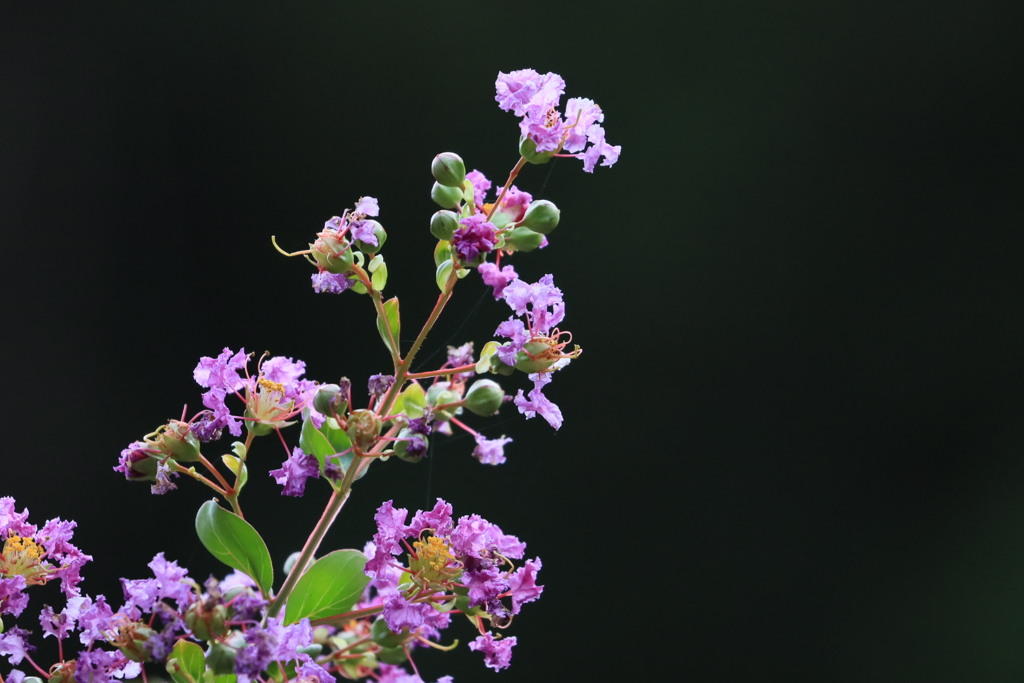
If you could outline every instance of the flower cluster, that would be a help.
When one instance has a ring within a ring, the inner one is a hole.
[[[150,482],[157,495],[176,488],[176,477],[206,485],[219,497],[204,503],[195,518],[196,534],[207,551],[235,571],[223,580],[196,581],[161,553],[150,562],[151,578],[121,580],[122,602],[80,593],[81,567],[90,559],[69,542],[76,523],[54,519],[36,528],[8,497],[0,500],[0,658],[16,669],[0,677],[0,683],[24,683],[29,669],[53,683],[107,683],[165,669],[177,681],[332,683],[340,678],[385,683],[424,683],[411,657],[420,647],[452,649],[438,642],[457,616],[466,617],[477,636],[468,645],[493,670],[508,668],[517,637],[502,635],[523,606],[540,598],[540,558],[525,559],[526,544],[475,514],[454,518],[451,505],[439,497],[433,509],[413,513],[385,501],[375,513],[376,532],[364,550],[319,548],[355,486],[374,464],[393,458],[414,464],[429,456],[434,439],[462,432],[474,436],[473,456],[484,465],[504,464],[509,436],[489,437],[473,426],[512,403],[526,419],[539,416],[559,430],[563,412],[543,394],[553,375],[582,353],[562,326],[567,307],[550,273],[531,283],[521,279],[509,260],[546,246],[561,217],[557,206],[514,185],[521,169],[561,156],[582,159],[584,171],[617,163],[621,148],[605,142],[602,109],[590,99],[572,98],[560,110],[565,84],[560,75],[525,69],[497,75],[496,98],[500,108],[520,116],[520,157],[501,186],[448,151],[431,162],[431,197],[440,208],[430,219],[438,300],[417,332],[404,325],[398,298],[382,296],[389,274],[381,251],[386,239],[377,198],[363,196],[339,216],[332,217],[305,250],[282,254],[304,257],[315,269],[311,279],[315,292],[359,294],[372,305],[379,334],[392,365],[368,377],[363,394],[346,376],[331,384],[306,379],[304,361],[264,353],[250,373],[251,353],[225,347],[218,355],[201,357],[192,374],[203,389],[201,410],[190,416],[187,409],[123,450],[115,470],[130,480]],[[286,496],[305,496],[311,479],[329,498],[316,525],[284,565],[286,577],[277,583],[268,546],[244,515],[241,495],[248,481],[257,439],[264,436],[285,450],[284,462],[264,469]],[[457,286],[473,270],[511,312],[479,350],[472,341],[449,347],[441,365],[422,369],[418,355]],[[33,618],[59,644],[56,664],[46,667],[33,660],[26,617],[31,588],[54,581],[61,585],[63,605],[43,605]],[[534,386],[508,392],[500,385],[519,372]],[[207,457],[225,434],[234,439],[229,452]]]
[[[500,108],[521,117],[520,128],[523,138],[531,143],[536,153],[576,152],[575,157],[583,160],[584,171],[591,172],[601,158],[601,166],[612,166],[619,158],[621,146],[612,146],[605,141],[605,132],[600,124],[605,117],[601,109],[593,100],[585,98],[572,98],[567,101],[564,116],[558,110],[560,99],[565,91],[565,82],[558,74],[548,73],[542,75],[532,69],[523,69],[506,73],[499,73],[496,83],[496,98]]]
[[[503,638],[483,626],[486,620],[495,629],[505,629],[524,604],[536,600],[544,589],[535,582],[541,566],[540,558],[529,559],[516,569],[513,560],[523,559],[526,545],[477,515],[463,516],[454,522],[451,505],[439,498],[432,510],[415,512],[410,522],[406,523],[408,511],[387,501],[378,509],[375,519],[377,524],[366,572],[383,605],[383,617],[392,633],[409,633],[419,640],[434,639],[448,624],[455,608],[467,615],[480,632],[470,648],[483,652],[487,666],[498,670],[508,666],[515,637]],[[396,557],[407,553],[404,563]]]

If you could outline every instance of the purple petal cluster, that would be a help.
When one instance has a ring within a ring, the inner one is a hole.
[[[470,607],[482,607],[489,615],[494,626],[506,626],[510,617],[518,612],[522,604],[536,600],[544,588],[536,584],[536,575],[541,566],[540,559],[527,560],[519,569],[513,569],[512,560],[523,559],[526,544],[478,515],[469,515],[453,520],[451,504],[439,498],[433,509],[417,512],[407,524],[408,510],[394,507],[392,500],[382,503],[375,516],[377,531],[369,548],[369,559],[365,570],[382,601],[384,618],[392,632],[424,628],[439,630],[448,624],[448,613],[439,611],[433,605],[448,600],[453,590],[467,590]],[[483,650],[487,662],[507,666],[514,638],[499,640],[491,636]],[[398,557],[409,552],[407,564],[400,562]],[[403,576],[412,577],[411,587]],[[510,598],[511,609],[503,602]]]
[[[607,144],[604,135],[602,110],[594,101],[586,98],[571,98],[566,104],[564,118],[558,109],[565,87],[564,79],[553,73],[540,74],[532,69],[523,69],[506,73],[499,72],[496,82],[496,100],[502,110],[510,111],[521,118],[520,125],[521,134],[535,141],[537,152],[569,152],[584,162],[584,170],[591,173],[600,158],[602,166],[612,166],[618,159],[622,147]]]
[[[473,263],[481,256],[490,252],[494,247],[497,241],[496,228],[492,223],[488,222],[485,216],[480,213],[461,219],[461,227],[454,232],[451,242],[452,247],[458,255],[462,263]]]
[[[295,447],[280,468],[269,472],[278,484],[283,486],[282,495],[299,497],[304,494],[306,480],[310,478],[319,478],[320,472],[319,461],[312,455],[304,453],[299,447]]]

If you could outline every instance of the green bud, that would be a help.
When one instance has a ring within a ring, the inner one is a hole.
[[[549,234],[557,227],[560,217],[560,211],[555,204],[547,200],[538,200],[531,203],[523,218],[517,225],[529,228],[534,231],[545,235]]]
[[[551,160],[556,152],[553,151],[541,152],[537,152],[536,147],[536,142],[527,136],[521,136],[519,147],[519,152],[529,163],[536,164],[544,164]]]
[[[310,246],[313,258],[322,269],[333,274],[344,274],[351,271],[354,260],[354,256],[349,241],[338,235],[336,231],[326,230],[319,234],[317,240]]]
[[[43,679],[35,676],[27,676],[22,679],[22,683],[43,683]]]
[[[186,623],[196,637],[207,641],[225,635],[228,631],[225,624],[228,614],[227,608],[222,604],[213,604],[211,609],[201,601],[197,601],[190,606],[184,617]]]
[[[171,421],[157,430],[159,435],[156,439],[154,446],[163,453],[169,455],[174,459],[181,462],[193,462],[198,461],[200,454],[200,445],[197,439],[191,432],[189,424],[176,420]]]
[[[448,404],[458,403],[462,398],[456,391],[452,390],[450,382],[438,382],[431,386],[426,395],[426,403],[434,408],[436,419],[447,420],[457,414],[459,406],[453,406]],[[438,406],[448,406],[440,409],[439,410]]]
[[[526,252],[532,251],[540,246],[544,239],[543,235],[526,227],[518,227],[504,234],[505,240],[505,249]]]
[[[408,451],[409,439],[415,436],[414,432],[407,428],[403,428],[399,433],[393,447],[394,455],[405,462],[416,463],[420,462],[426,455],[426,450],[418,453],[411,453]],[[420,435],[424,440],[428,437]]]
[[[384,244],[387,238],[387,234],[383,226],[376,220],[368,219],[364,222],[373,225],[373,232],[377,239],[378,244],[376,246],[360,240],[355,241],[356,247],[361,251],[367,254],[374,254],[380,251]]]
[[[352,442],[364,451],[371,447],[379,435],[382,425],[380,418],[373,411],[366,409],[360,409],[352,412],[349,418],[346,433]]]
[[[500,386],[496,382],[486,379],[476,380],[468,390],[465,397],[465,407],[475,414],[482,416],[489,416],[497,413],[503,402],[505,394]]]
[[[459,227],[459,223],[457,215],[453,212],[448,210],[439,210],[430,218],[430,232],[436,239],[444,241],[450,241],[453,234]]]
[[[462,159],[459,155],[450,152],[447,152],[436,155],[431,164],[431,171],[436,181],[444,186],[454,188],[459,188],[465,179],[466,175],[465,165]]]
[[[323,384],[318,387],[318,391],[313,400],[313,407],[319,412],[327,416],[336,415],[343,415],[347,407],[346,395],[338,384]]]
[[[437,182],[432,185],[430,196],[434,202],[443,208],[448,209],[452,209],[458,206],[462,197],[461,189],[444,186]]]
[[[75,683],[75,666],[77,662],[73,660],[71,661],[56,665],[51,671],[46,683]],[[25,681],[29,681],[29,677],[26,677]]]

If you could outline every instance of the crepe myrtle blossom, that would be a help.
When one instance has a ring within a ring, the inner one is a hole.
[[[558,407],[544,396],[543,389],[551,380],[551,373],[563,367],[582,352],[577,345],[570,351],[565,350],[571,342],[571,334],[556,327],[564,318],[565,308],[561,290],[553,284],[553,277],[549,273],[535,283],[527,283],[519,279],[512,281],[504,288],[502,296],[513,312],[522,318],[511,317],[499,325],[494,333],[510,340],[496,349],[497,356],[505,364],[527,372],[535,385],[527,397],[521,389],[513,400],[519,410],[528,419],[540,415],[555,429],[561,428],[562,414]]]
[[[27,522],[29,511],[16,512],[14,498],[0,496],[0,539],[3,543],[0,553],[0,616],[7,613],[16,617],[27,607],[29,598],[27,590],[57,580],[64,595],[69,598],[79,595],[78,584],[82,581],[81,568],[93,558],[70,543],[76,523],[55,518],[48,521],[40,528]]]
[[[438,615],[448,616],[448,612],[441,612],[436,608],[459,594],[468,596],[468,605],[482,634],[484,618],[495,628],[505,628],[523,604],[537,600],[544,587],[536,585],[536,575],[541,566],[540,559],[529,560],[517,569],[512,561],[523,559],[526,545],[514,536],[505,534],[500,528],[477,515],[467,515],[453,521],[451,505],[439,498],[431,510],[416,512],[407,524],[408,510],[394,507],[392,500],[382,504],[375,515],[377,526],[365,572],[371,579],[370,585],[383,597],[383,616],[389,628],[396,633],[425,624],[434,625]],[[489,661],[503,661],[502,668],[508,664],[507,651],[510,645],[500,648],[507,655],[485,654]],[[404,553],[406,557],[404,563],[397,558]]]
[[[521,134],[534,143],[538,153],[552,153],[567,152],[583,161],[585,171],[592,172],[598,161],[603,158],[601,165],[611,167],[618,159],[622,146],[612,146],[605,141],[603,128],[600,124],[605,117],[601,109],[592,99],[574,98],[567,100],[564,117],[559,111],[560,100],[565,91],[565,81],[558,75],[550,72],[543,75],[532,69],[522,69],[506,73],[500,72],[496,81],[496,100],[502,110],[512,112],[521,118],[520,125]]]

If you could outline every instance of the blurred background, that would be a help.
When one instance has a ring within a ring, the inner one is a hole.
[[[362,195],[376,196],[390,237],[384,251],[408,331],[434,301],[429,161],[449,149],[499,183],[516,160],[517,120],[492,100],[496,73],[525,67],[562,74],[568,92],[602,104],[608,140],[623,147],[619,164],[586,175],[574,159],[526,169],[518,185],[563,209],[550,248],[513,261],[524,279],[553,273],[568,302],[566,325],[586,351],[547,391],[566,415],[560,432],[506,410],[485,431],[514,437],[505,467],[485,468],[469,457],[472,441],[451,438],[419,466],[389,461],[361,482],[328,544],[360,548],[373,532],[372,513],[384,499],[416,510],[443,495],[460,515],[476,512],[522,538],[543,561],[544,597],[516,618],[512,668],[494,675],[467,649],[417,658],[426,681],[451,672],[458,681],[643,680],[665,664],[680,681],[1011,681],[1024,677],[1024,444],[1021,85],[1024,52],[1018,3],[623,2],[611,10],[588,3],[289,3],[41,3],[5,8],[0,33],[0,257],[4,426],[0,495],[12,495],[39,523],[54,516],[78,520],[77,543],[95,558],[82,589],[119,597],[118,576],[139,577],[161,549],[200,577],[223,571],[194,540],[192,518],[206,493],[186,484],[162,498],[110,471],[123,447],[200,400],[191,369],[226,346],[302,358],[314,379],[352,378],[357,387],[388,363],[365,299],[312,294],[307,264],[275,253],[268,237],[296,250]],[[255,464],[247,512],[279,558],[297,548],[327,495],[315,486],[303,499],[286,499]],[[473,275],[462,285],[425,354],[474,338],[480,346],[505,316]],[[276,468],[281,453],[268,442],[253,451]]]

